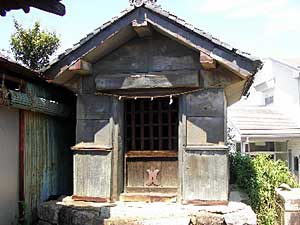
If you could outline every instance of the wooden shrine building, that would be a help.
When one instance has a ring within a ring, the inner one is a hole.
[[[106,199],[111,201],[122,200],[127,201],[138,200],[151,201],[168,198],[176,198],[178,202],[203,201],[227,201],[229,176],[228,153],[226,146],[226,108],[247,93],[255,74],[262,65],[259,60],[224,43],[147,1],[135,1],[140,2],[89,34],[72,48],[68,50],[43,71],[54,82],[70,89],[77,95],[77,108],[76,145],[72,148],[74,155],[74,198],[88,200]]]

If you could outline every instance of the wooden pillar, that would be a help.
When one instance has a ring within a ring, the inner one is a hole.
[[[124,102],[117,99],[118,98],[113,98],[112,114],[113,126],[113,139],[112,172],[112,188],[111,201],[115,201],[119,200],[119,195],[123,192],[124,182],[123,172],[124,168],[123,160],[124,154],[124,131],[123,133],[124,127]]]

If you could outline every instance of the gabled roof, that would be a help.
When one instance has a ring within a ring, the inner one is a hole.
[[[262,63],[259,59],[254,57],[247,53],[238,50],[206,33],[174,15],[168,12],[163,10],[159,7],[150,5],[143,5],[143,6],[134,8],[134,7],[122,11],[120,15],[113,18],[89,34],[84,38],[75,44],[73,48],[67,50],[62,54],[47,67],[43,71],[49,78],[53,79],[62,69],[70,66],[80,59],[93,63],[113,50],[119,47],[131,39],[137,36],[131,25],[134,20],[141,24],[146,23],[161,33],[197,51],[205,53],[236,74],[242,76],[247,80],[261,68]],[[248,82],[245,89],[249,88],[251,82]]]
[[[242,137],[262,138],[275,137],[281,138],[294,137],[300,137],[300,125],[295,122],[291,117],[281,112],[275,108],[271,106],[255,106],[238,104],[228,108],[228,117],[233,124],[239,131]]]
[[[41,77],[39,73],[25,67],[21,65],[15,61],[7,57],[0,53],[0,71],[8,71],[14,75],[24,79],[26,80],[30,80],[41,81],[45,82],[45,78]]]

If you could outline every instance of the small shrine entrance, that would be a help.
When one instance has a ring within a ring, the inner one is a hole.
[[[131,99],[125,101],[125,145],[126,149],[125,154],[125,193],[177,193],[178,179],[178,99],[161,98],[155,99]]]

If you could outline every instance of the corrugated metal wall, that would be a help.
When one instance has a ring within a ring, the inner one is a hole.
[[[24,185],[25,199],[25,217],[27,221],[35,220],[36,207],[42,202],[46,200],[53,195],[72,194],[72,155],[70,148],[74,143],[75,130],[72,126],[72,122],[62,118],[49,116],[39,113],[27,111],[24,111],[25,134],[24,139],[25,143],[25,154],[24,158],[25,164]]]

